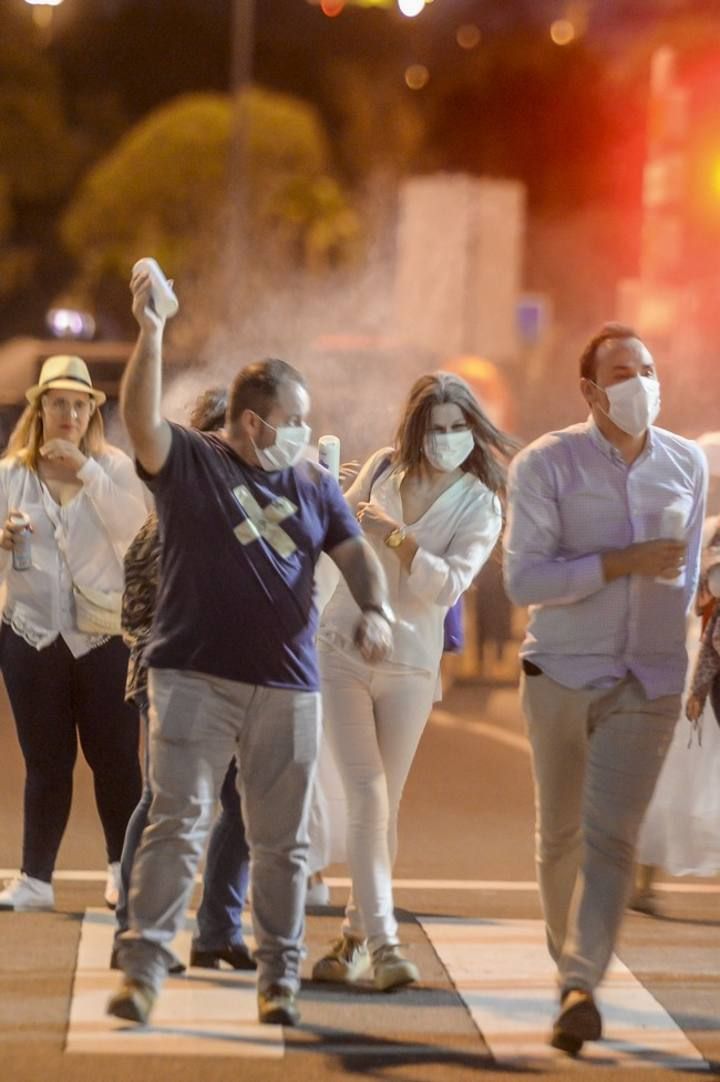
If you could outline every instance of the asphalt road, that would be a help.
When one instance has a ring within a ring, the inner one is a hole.
[[[126,1035],[121,1049],[73,1051],[72,1012],[78,1010],[84,979],[78,957],[81,929],[106,918],[84,914],[102,903],[103,848],[87,768],[78,764],[73,814],[59,858],[55,914],[0,914],[0,1081],[10,1082],[124,1082],[142,1075],[147,1082],[307,1079],[337,1079],[356,1075],[413,1082],[463,1082],[483,1071],[495,1078],[529,1075],[550,1078],[626,1077],[637,1065],[644,1068],[643,1079],[677,1077],[686,1072],[658,1064],[642,1048],[620,1063],[611,1051],[601,1059],[572,1061],[553,1057],[535,1047],[517,1051],[511,1032],[509,1050],[500,1056],[478,1019],[490,1001],[503,1004],[510,1028],[540,986],[532,965],[540,911],[533,884],[531,770],[514,690],[455,686],[426,731],[404,798],[396,879],[403,940],[422,971],[422,986],[389,995],[376,994],[368,983],[346,991],[306,983],[302,993],[303,1025],[275,1046],[238,1042],[212,1047],[206,1029],[196,1027],[192,1052],[184,1052],[171,1027],[158,1034],[159,1045],[144,1045]],[[650,1003],[689,1040],[697,1057],[695,1070],[707,1076],[720,1061],[720,894],[701,891],[717,882],[684,883],[663,893],[663,919],[628,915],[618,953],[628,970],[612,979],[625,989],[616,1024],[633,1016],[639,1027]],[[22,765],[7,704],[0,692],[0,868],[17,868],[21,833]],[[308,969],[337,929],[344,893],[342,867],[331,868],[333,909],[312,911],[308,918]],[[225,995],[252,1003],[252,989],[230,974],[207,995]],[[164,993],[169,1004],[191,987],[187,982]],[[102,1035],[102,1011],[86,1025]],[[90,973],[99,988],[114,977]]]

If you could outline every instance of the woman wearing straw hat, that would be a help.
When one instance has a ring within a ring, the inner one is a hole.
[[[87,366],[78,356],[52,356],[44,362],[38,383],[26,392],[28,403],[13,432],[0,465],[0,576],[7,584],[7,595],[0,633],[0,662],[26,767],[22,873],[0,892],[0,909],[27,910],[53,908],[52,873],[69,814],[78,738],[94,777],[96,801],[103,828],[109,865],[105,899],[111,907],[117,899],[116,881],[126,824],[140,796],[141,780],[137,751],[138,725],[136,711],[123,700],[128,655],[120,634],[120,601],[123,582],[122,554],[146,516],[144,490],[127,455],[105,443],[100,410],[106,396],[93,386]]]

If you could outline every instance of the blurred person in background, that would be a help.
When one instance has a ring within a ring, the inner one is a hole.
[[[352,651],[352,631],[359,609],[341,581],[322,615],[318,639],[322,682],[324,730],[341,776],[348,805],[347,856],[353,885],[339,939],[313,967],[313,980],[354,982],[371,966],[375,986],[381,990],[419,980],[418,969],[400,950],[392,891],[392,870],[397,848],[397,819],[403,788],[437,693],[445,613],[464,593],[490,555],[501,531],[504,473],[498,457],[509,456],[516,445],[490,422],[468,385],[457,376],[442,372],[421,377],[411,388],[394,444],[372,454],[345,496],[384,567],[397,620],[392,654],[384,661],[368,662]]]
[[[536,804],[536,861],[549,950],[559,972],[560,1006],[550,1039],[553,1046],[576,1055],[585,1041],[600,1039],[603,1024],[593,994],[606,972],[631,888],[636,838],[679,717],[686,669],[685,623],[697,583],[706,487],[706,460],[695,443],[653,425],[660,408],[660,388],[652,355],[631,328],[610,323],[589,341],[580,360],[580,390],[591,412],[587,421],[541,437],[517,455],[510,470],[508,527],[505,538],[505,577],[510,600],[531,610],[522,649],[521,695],[532,751]],[[571,901],[577,884],[580,898],[571,921]],[[667,525],[667,510],[672,507],[674,526]]]
[[[222,784],[220,795],[221,811],[211,831],[205,863],[202,902],[197,914],[197,933],[191,945],[190,965],[217,969],[221,961],[238,970],[256,969],[243,937],[242,914],[249,886],[249,855],[237,786],[237,768],[234,756]],[[125,583],[122,612],[123,635],[130,652],[125,698],[136,703],[140,716],[145,740],[145,782],[142,798],[128,824],[121,861],[121,887],[116,913],[116,944],[112,951],[111,968],[117,968],[117,940],[128,928],[128,894],[133,862],[148,816],[153,794],[149,759],[147,673],[144,654],[150,640],[160,578],[161,543],[156,512],[152,512],[125,553]],[[210,388],[197,398],[189,419],[190,427],[210,433],[223,429],[228,395],[225,388]],[[170,972],[180,972],[185,968],[178,960],[170,965]]]
[[[27,391],[28,404],[12,434],[0,466],[0,520],[4,523],[0,545],[0,572],[8,585],[0,638],[0,662],[26,767],[22,872],[0,894],[0,909],[51,909],[54,905],[53,870],[70,811],[78,739],[93,774],[96,802],[103,829],[109,867],[104,899],[111,908],[116,904],[121,853],[126,826],[141,793],[137,710],[123,699],[128,653],[120,634],[120,600],[123,583],[122,555],[146,516],[145,492],[128,456],[105,442],[100,408],[106,395],[93,387],[86,364],[76,356],[54,356],[44,362],[38,383]],[[18,552],[29,541],[32,558],[25,570],[16,570]]]
[[[713,876],[720,871],[720,687],[720,515],[712,513],[706,518],[704,527],[702,570],[694,613],[688,624],[687,646],[691,660],[686,687],[685,715],[692,726],[678,725],[638,838],[635,889],[630,902],[630,909],[653,916],[659,914],[658,897],[653,885],[659,868],[674,876]],[[697,440],[707,456],[711,483],[720,477],[720,433],[708,433]]]

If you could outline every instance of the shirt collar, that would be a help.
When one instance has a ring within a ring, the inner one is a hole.
[[[617,463],[627,466],[626,461],[618,450],[603,434],[598,427],[591,412],[585,424],[585,429],[589,437],[604,456]],[[655,440],[652,425],[647,429],[647,438],[642,452],[632,465],[642,461],[653,454]]]

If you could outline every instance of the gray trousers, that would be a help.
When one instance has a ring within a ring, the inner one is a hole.
[[[640,826],[650,800],[680,712],[681,696],[674,695],[648,700],[638,679],[630,675],[609,689],[567,689],[544,675],[522,675],[521,694],[532,749],[536,811],[536,864],[549,950],[558,965],[561,987],[593,990],[602,979],[614,948],[632,884],[634,849]],[[572,915],[571,910],[576,884],[578,888]]]
[[[149,671],[150,769],[153,803],[133,868],[129,902],[129,929],[120,939],[119,963],[126,974],[158,991],[173,957],[168,948],[183,922],[198,865],[213,817],[222,782],[233,754],[237,755],[243,816],[250,850],[252,903],[259,991],[277,982],[295,992],[298,988],[304,924],[308,839],[307,825],[318,746],[320,714],[320,694],[254,686],[191,672],[155,669]]]

